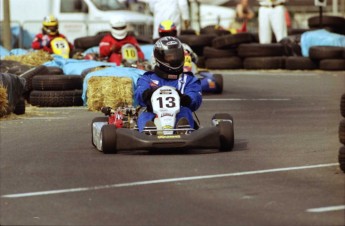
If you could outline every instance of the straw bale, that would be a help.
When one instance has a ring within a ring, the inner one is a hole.
[[[3,86],[4,85],[0,83],[0,117],[1,117],[9,113],[9,109],[8,100],[7,89]]]
[[[87,105],[89,110],[93,111],[97,111],[101,109],[101,107],[106,106],[110,107],[115,108],[125,105],[133,105],[133,84],[131,78],[123,77],[115,77],[111,76],[107,77],[99,76],[93,76],[88,80],[87,97]]]
[[[4,60],[10,60],[19,62],[22,64],[30,66],[37,66],[41,65],[46,62],[53,60],[52,56],[47,52],[42,50],[36,50],[38,51],[33,51],[26,53],[28,54],[20,55],[12,55],[6,56],[5,55]]]

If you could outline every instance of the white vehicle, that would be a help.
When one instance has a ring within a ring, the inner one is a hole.
[[[123,2],[116,0],[10,0],[10,10],[11,26],[19,26],[29,32],[32,37],[41,31],[43,18],[49,15],[54,15],[59,21],[59,29],[60,33],[65,34],[69,41],[73,42],[75,38],[97,34],[98,32],[109,31],[109,24],[110,18],[114,15],[123,15],[126,19],[130,26],[137,34],[150,36],[152,33],[152,25],[153,21],[152,16],[141,13],[128,10]],[[0,0],[0,9],[3,10],[3,0]],[[1,12],[0,17],[1,23],[3,20],[3,12]]]

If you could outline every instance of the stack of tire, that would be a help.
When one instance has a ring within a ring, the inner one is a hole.
[[[318,68],[322,70],[329,70],[334,71],[341,70],[345,70],[345,47],[327,46],[312,46],[309,50],[309,57],[314,64],[318,65]]]
[[[64,75],[62,70],[57,67],[47,67],[42,65],[32,69],[21,75],[22,78],[23,76],[26,80],[26,93],[25,97],[30,104],[34,106],[45,107],[58,107],[79,106],[83,106],[82,93],[82,77],[79,75]]]
[[[340,122],[339,125],[339,140],[342,145],[339,150],[338,156],[339,166],[340,164],[340,168],[345,174],[345,93],[341,96],[340,105],[340,112],[343,118]]]

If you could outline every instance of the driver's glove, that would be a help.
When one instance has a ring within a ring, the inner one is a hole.
[[[178,89],[177,91],[180,97],[180,102],[181,106],[189,107],[192,101],[190,97],[188,95],[184,94],[182,94]]]
[[[153,93],[156,89],[152,88],[149,88],[145,90],[142,95],[142,99],[146,106],[147,106],[147,110],[151,112],[152,112],[152,110],[151,97]]]

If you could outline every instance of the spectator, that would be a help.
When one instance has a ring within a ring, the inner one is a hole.
[[[57,18],[51,15],[52,16],[48,16],[44,17],[42,24],[43,25],[42,29],[42,33],[37,34],[34,39],[32,43],[32,48],[36,50],[40,50],[41,49],[51,54],[54,53],[53,50],[51,43],[52,40],[58,37],[65,39],[68,44],[69,45],[64,47],[67,49],[68,53],[73,49],[73,46],[67,39],[64,35],[59,33],[58,26],[59,24]]]
[[[144,54],[141,49],[135,37],[128,34],[126,21],[121,17],[116,16],[111,19],[110,23],[111,29],[111,33],[104,36],[99,45],[99,52],[101,58],[107,58],[108,62],[114,62],[118,66],[120,66],[122,62],[122,58],[121,49],[123,45],[128,44],[132,44],[137,50],[139,60],[144,60]]]
[[[184,29],[185,29],[189,28],[190,22],[189,12],[189,8],[187,0],[149,0],[149,7],[154,16],[153,37],[154,40],[159,38],[158,29],[159,25],[162,21],[170,19],[171,20],[175,23],[177,30],[177,35],[179,35],[182,28],[181,19],[182,18]]]
[[[176,116],[177,126],[194,128],[194,121],[192,112],[197,110],[200,107],[202,100],[201,94],[202,90],[200,80],[190,72],[183,73],[184,59],[184,50],[181,43],[177,38],[171,36],[167,36],[159,39],[154,46],[154,56],[156,64],[153,71],[149,71],[143,74],[137,81],[137,87],[135,91],[135,97],[139,104],[139,105],[147,107],[148,111],[140,114],[138,120],[138,128],[141,133],[145,127],[155,127],[153,120],[156,115],[152,112],[151,97],[154,91],[159,87],[166,85],[174,87],[177,89],[180,95],[180,102],[181,106],[180,111]],[[173,100],[171,100],[171,101],[173,105]]]
[[[263,44],[272,42],[272,30],[274,34],[277,42],[278,42],[287,36],[287,26],[285,16],[286,11],[285,6],[286,0],[258,0],[260,5],[259,10],[259,41]]]
[[[237,5],[236,6],[236,23],[240,26],[237,26],[237,32],[247,32],[247,26],[248,20],[251,20],[255,15],[254,11],[250,8],[250,6],[248,2],[248,0],[239,0]]]

